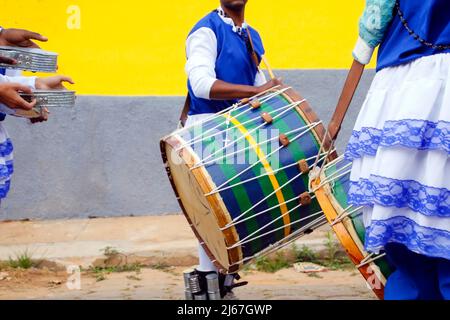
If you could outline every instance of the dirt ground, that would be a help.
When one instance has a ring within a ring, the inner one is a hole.
[[[72,285],[72,290],[68,288],[67,283],[71,278],[66,271],[53,271],[37,269],[25,270],[7,270],[0,274],[0,299],[119,299],[124,300],[183,299],[183,288],[182,273],[185,267],[178,267],[159,270],[144,268],[137,272],[126,272],[105,274],[104,279],[98,279],[98,275],[90,272],[80,272],[80,289],[74,289],[73,282],[68,282]],[[296,272],[293,268],[281,270],[275,273],[268,273],[253,271],[243,274],[243,280],[249,281],[249,285],[235,289],[236,296],[242,300],[250,299],[261,300],[284,299],[311,299],[315,300],[338,299],[346,299],[357,300],[375,299],[373,293],[367,288],[364,279],[355,271],[330,271],[322,272],[311,275]]]

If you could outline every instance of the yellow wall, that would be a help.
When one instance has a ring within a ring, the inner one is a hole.
[[[164,1],[140,0],[117,1],[95,0],[32,0],[10,1],[3,0],[2,4],[0,24],[5,27],[20,27],[36,30],[49,37],[50,41],[42,47],[59,53],[60,73],[71,75],[77,83],[74,88],[81,94],[124,95],[182,95],[185,91],[184,56],[184,41],[191,27],[210,10],[218,6],[219,0],[168,0]],[[322,1],[300,0],[249,0],[247,21],[259,31],[265,43],[268,58],[274,68],[316,68],[321,69],[347,68],[351,61],[351,50],[357,36],[357,20],[363,9],[364,0],[332,0]],[[77,8],[81,12],[77,20]]]

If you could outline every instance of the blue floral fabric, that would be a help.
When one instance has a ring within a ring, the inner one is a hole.
[[[370,47],[374,48],[380,44],[383,39],[386,32],[393,17],[393,11],[396,1],[397,0],[366,0],[366,6],[362,16],[359,22],[359,35]]]
[[[417,223],[427,217],[450,219],[450,190],[421,184],[413,178],[401,180],[375,175],[369,173],[368,179],[360,177],[357,181],[350,181],[348,196],[349,203],[354,205],[370,207],[377,206],[396,208],[407,208],[423,217],[420,219],[410,218],[403,216],[397,216],[384,220],[377,220],[375,215],[366,231],[366,250],[376,252],[383,249],[386,244],[394,242],[405,245],[409,250],[428,256],[450,259],[450,228],[436,229]],[[450,155],[450,122],[444,121],[432,121],[415,119],[387,120],[381,128],[363,127],[353,132],[345,153],[345,158],[351,161],[364,157],[376,157],[380,146],[387,148],[397,146],[418,150],[440,150]]]
[[[14,171],[13,161],[9,160],[0,165],[0,180],[2,181],[0,184],[0,199],[6,198],[7,195],[10,189],[10,180],[12,175]],[[13,151],[13,145],[10,139],[6,139],[3,143],[0,143],[0,157],[6,157],[11,155]]]
[[[400,208],[407,207],[416,212],[429,216],[450,217],[450,191],[445,188],[437,188],[423,185],[416,181],[412,180],[398,180],[379,176],[371,175],[369,179],[361,179],[357,182],[351,181],[349,192],[349,203],[359,206],[372,206],[376,204],[388,207],[395,207]]]
[[[371,224],[366,231],[366,241],[365,246],[367,250],[376,252],[384,247],[388,243],[400,243],[406,245],[409,250],[432,257],[438,257],[450,260],[450,232],[443,230],[425,227],[421,226],[414,221],[406,217],[399,216],[384,220],[372,220]]]
[[[442,150],[450,154],[450,122],[444,121],[432,122],[432,121],[412,119],[404,119],[406,120],[386,121],[383,129],[364,127],[357,131],[353,131],[345,155],[346,159],[351,161],[364,155],[375,156],[379,145],[387,147],[397,145],[422,150]]]
[[[9,155],[13,152],[13,145],[10,139],[8,138],[7,140],[2,143],[0,143],[0,155],[1,157],[5,157]]]
[[[10,180],[8,180],[2,184],[0,184],[0,199],[6,198],[7,195],[10,189]]]

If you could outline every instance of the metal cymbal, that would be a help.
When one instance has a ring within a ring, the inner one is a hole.
[[[0,63],[0,67],[24,70],[36,72],[45,72],[52,73],[56,72],[57,68],[57,59],[58,55],[56,53],[50,52],[35,48],[10,47],[6,46],[0,46],[0,56],[8,57],[16,60],[17,64],[13,65]]]

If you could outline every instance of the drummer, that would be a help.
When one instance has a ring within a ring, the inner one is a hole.
[[[387,280],[384,298],[397,300],[434,299],[450,299],[450,59],[450,2],[446,0],[382,0],[368,0],[365,11],[360,22],[360,37],[353,54],[358,61],[365,64],[369,62],[375,47],[381,44],[378,53],[377,72],[368,95],[360,113],[346,152],[346,158],[353,161],[349,199],[352,204],[364,207],[366,227],[366,249],[370,252],[384,251],[396,270]]]
[[[250,97],[280,84],[281,79],[274,79],[267,82],[265,77],[259,66],[264,50],[263,44],[258,32],[245,22],[245,9],[248,0],[221,0],[218,8],[207,15],[196,24],[189,34],[186,43],[186,49],[187,61],[185,69],[188,76],[188,96],[187,103],[181,118],[182,124],[190,125],[224,109],[236,103],[238,99]],[[197,270],[201,277],[205,277],[209,273],[218,271],[208,257],[203,248],[199,244],[199,266]],[[228,297],[232,296],[231,292],[233,279],[219,275],[222,294],[229,293]],[[249,38],[247,31],[251,34]],[[254,49],[255,54],[251,54]]]
[[[18,109],[29,110],[33,108],[37,101],[27,102],[19,95],[19,92],[31,93],[32,89],[58,89],[62,88],[62,82],[74,83],[69,77],[61,76],[56,76],[43,78],[18,76],[6,76],[0,73],[0,104],[12,109]],[[6,197],[9,191],[11,178],[13,171],[13,146],[6,130],[2,124],[6,115],[0,112],[0,201]],[[25,30],[17,29],[0,29],[0,46],[7,46],[38,47],[32,40],[46,41],[46,38],[36,33]],[[14,64],[15,61],[4,57],[0,57],[2,63]],[[45,114],[39,118],[32,119],[32,123],[48,120]]]

